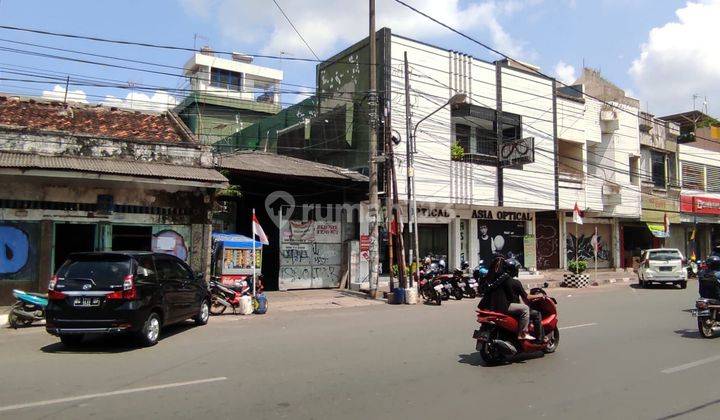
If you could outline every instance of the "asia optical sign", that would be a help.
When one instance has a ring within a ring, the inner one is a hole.
[[[502,210],[473,210],[472,214],[472,218],[484,220],[493,220],[516,221],[533,221],[533,213],[529,212],[508,211]]]

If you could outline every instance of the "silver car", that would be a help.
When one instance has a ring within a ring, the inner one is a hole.
[[[684,290],[687,285],[687,278],[686,261],[681,253],[678,249],[670,248],[658,248],[643,251],[640,265],[637,271],[639,280],[639,285],[643,288],[652,283],[657,283],[678,285]]]

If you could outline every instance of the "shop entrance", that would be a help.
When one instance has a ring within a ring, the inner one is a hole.
[[[420,258],[423,258],[429,254],[445,256],[447,261],[449,254],[448,236],[449,232],[447,224],[418,224],[418,237]]]
[[[152,226],[147,226],[112,225],[112,251],[152,251]]]
[[[646,225],[627,225],[622,227],[622,258],[623,268],[633,267],[633,258],[640,258],[642,249],[659,248],[663,246],[663,242],[661,238],[654,237],[649,229]]]
[[[559,221],[555,212],[546,212],[541,214],[537,213],[536,234],[536,261],[538,270],[554,269],[559,268],[560,263],[559,252],[559,246],[560,242],[559,233]]]
[[[76,252],[87,252],[95,250],[96,225],[92,224],[77,224],[64,223],[60,224],[55,224],[54,261],[54,266],[53,271],[56,271],[65,261],[69,254]]]

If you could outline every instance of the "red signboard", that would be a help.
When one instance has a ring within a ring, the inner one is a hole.
[[[720,215],[720,198],[701,196],[693,196],[681,195],[681,212],[711,215]]]

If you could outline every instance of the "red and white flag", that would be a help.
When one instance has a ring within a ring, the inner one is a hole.
[[[581,212],[577,203],[576,201],[573,211],[573,222],[577,224],[581,224],[582,226],[583,222]]]
[[[256,216],[254,212],[253,213],[252,220],[253,240],[257,239],[265,245],[269,245],[269,241]]]

